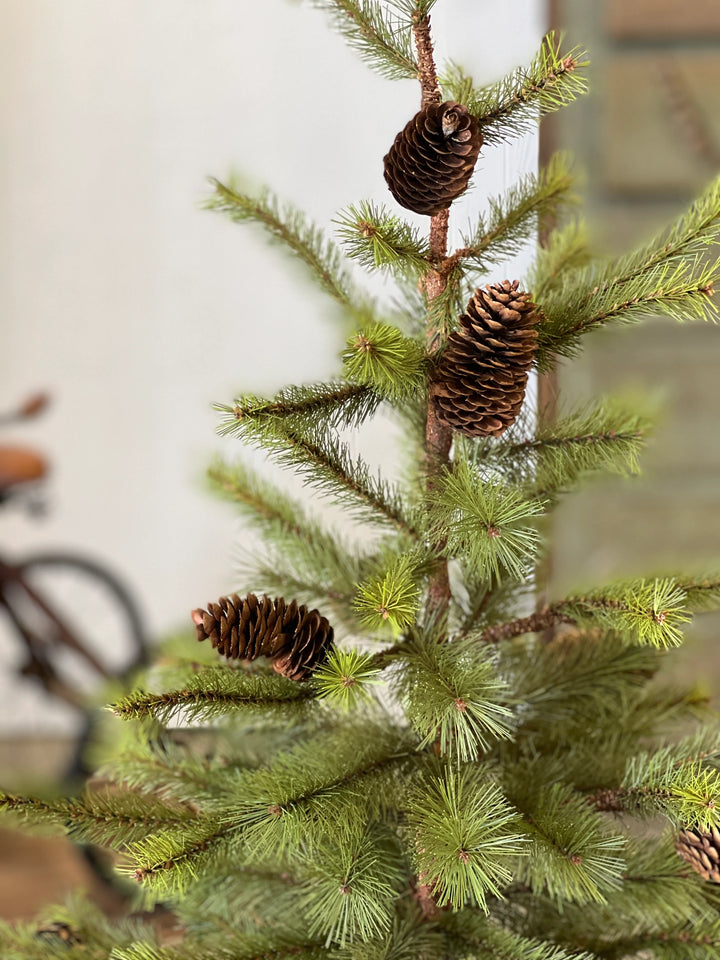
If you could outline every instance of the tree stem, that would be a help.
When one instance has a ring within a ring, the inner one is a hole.
[[[448,462],[452,439],[452,430],[441,423],[437,418],[433,399],[435,387],[431,382],[429,390],[425,440],[426,460],[426,491],[431,491],[438,475]],[[442,100],[434,59],[429,16],[416,13],[413,27],[422,97],[421,104],[423,108],[431,103],[438,103]],[[442,619],[446,613],[451,596],[447,560],[440,556],[445,546],[445,540],[441,538],[430,544],[437,559],[428,587],[427,613],[435,618]],[[449,218],[449,210],[445,210],[430,218],[430,258],[437,263],[442,263],[447,256],[447,245]],[[441,295],[445,289],[447,281],[446,276],[438,270],[430,270],[423,281],[428,303]],[[436,343],[437,332],[428,319],[427,330],[428,345]]]

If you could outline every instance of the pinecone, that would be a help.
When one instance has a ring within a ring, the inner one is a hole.
[[[499,436],[516,420],[523,403],[528,376],[536,351],[538,313],[529,293],[518,291],[519,283],[506,281],[477,289],[468,305],[467,312],[459,317],[460,329],[452,333],[434,376],[433,395],[437,417],[443,423],[468,436]]]
[[[717,828],[713,828],[708,832],[702,832],[696,828],[682,830],[676,839],[676,850],[679,856],[690,864],[693,869],[706,880],[716,883],[720,883],[720,832]]]
[[[309,611],[306,606],[297,604],[295,600],[288,604],[283,598],[258,597],[250,593],[244,598],[234,595],[219,598],[218,603],[208,603],[208,610],[198,609],[192,611],[192,618],[196,626],[198,641],[210,639],[213,647],[227,658],[251,661],[261,656],[272,658],[274,671],[293,680],[302,680],[309,671],[326,659],[333,642],[333,630],[327,619],[314,609]]]
[[[415,115],[398,135],[384,160],[384,175],[389,188],[398,203],[414,212],[432,216],[448,208],[466,189],[476,163],[482,141],[478,121],[460,104],[453,101],[428,104]]]

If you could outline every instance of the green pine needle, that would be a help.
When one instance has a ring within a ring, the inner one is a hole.
[[[429,245],[418,229],[384,207],[371,201],[362,201],[358,206],[352,205],[337,216],[335,221],[339,226],[338,232],[350,258],[355,259],[366,269],[371,270],[388,268],[401,276],[423,274],[431,268]]]
[[[257,670],[250,672],[224,665],[205,667],[187,674],[182,688],[155,693],[141,690],[128,694],[110,708],[115,715],[125,720],[151,717],[164,723],[177,716],[182,716],[185,720],[212,719],[231,712],[242,711],[259,715],[271,713],[299,717],[305,712],[314,695],[310,685],[297,683],[274,673]]]
[[[588,245],[586,226],[582,220],[572,220],[571,222],[552,231],[543,246],[537,250],[535,263],[527,281],[527,288],[532,290],[536,302],[543,303],[546,297],[562,283],[567,273],[578,270],[587,266],[590,256]]]
[[[401,875],[397,858],[397,850],[380,829],[371,827],[354,843],[344,843],[326,846],[308,864],[309,877],[304,890],[304,905],[310,925],[311,933],[324,937],[327,946],[333,943],[343,946],[348,943],[367,940],[386,933],[392,923],[392,907]]]
[[[396,0],[393,4],[398,12],[394,14],[374,0],[313,0],[313,5],[329,14],[332,24],[345,38],[349,46],[379,74],[391,80],[417,78],[418,68],[412,48],[411,22],[412,8],[429,9],[434,1],[424,0],[417,4]]]
[[[462,761],[475,760],[495,742],[512,737],[514,723],[512,712],[503,700],[508,697],[504,679],[499,675],[497,659],[494,652],[472,640],[455,640],[440,644],[433,636],[403,645],[402,668],[394,681],[405,704],[408,718],[423,739],[422,746],[438,742],[441,755],[454,757]]]
[[[561,50],[560,41],[552,31],[544,39],[539,51],[528,68],[520,68],[500,82],[487,87],[474,88],[472,81],[454,63],[448,66],[441,82],[445,97],[463,103],[480,122],[485,145],[506,141],[536,127],[538,116],[553,112],[572,102],[587,91],[587,81],[582,71],[589,63],[586,52],[577,47],[565,52]]]
[[[685,591],[672,579],[642,580],[620,583],[612,587],[589,592],[583,596],[568,598],[560,605],[563,611],[576,618],[580,622],[595,622],[616,630],[635,643],[663,648],[680,646],[683,641],[682,626],[691,620],[688,609]]]
[[[372,630],[380,631],[389,629],[396,634],[413,622],[420,603],[420,589],[419,580],[425,571],[427,560],[425,551],[421,550],[390,559],[388,566],[359,585],[354,607],[362,624]]]
[[[369,686],[380,683],[379,676],[381,671],[374,663],[372,656],[353,649],[342,649],[336,646],[331,652],[326,662],[313,670],[312,681],[319,698],[327,700],[330,704],[346,711],[357,705],[370,702],[373,698]]]
[[[503,196],[489,199],[489,214],[480,217],[473,231],[462,236],[462,247],[449,258],[449,263],[457,262],[459,266],[484,272],[517,254],[527,240],[535,238],[540,225],[546,218],[557,215],[561,206],[578,201],[573,193],[574,179],[570,169],[570,159],[565,153],[556,153],[539,174],[526,176]]]
[[[345,370],[348,379],[389,399],[398,399],[409,396],[424,388],[426,377],[425,350],[418,341],[404,336],[397,328],[386,324],[374,324],[359,331],[348,340],[348,348],[343,355]]]
[[[426,780],[410,802],[410,825],[414,832],[415,856],[419,873],[433,890],[433,896],[439,907],[449,906],[457,910],[469,904],[488,912],[488,897],[502,897],[503,888],[513,879],[508,858],[517,857],[524,847],[523,837],[511,831],[517,819],[517,814],[507,802],[496,785],[483,780],[478,770],[466,767],[457,770],[448,768],[442,777]]]
[[[484,481],[479,474],[461,454],[461,445],[457,445],[458,455],[451,469],[445,471],[429,495],[431,514],[439,539],[447,536],[447,551],[449,555],[458,556],[487,580],[495,579],[500,580],[506,575],[521,581],[538,554],[541,538],[532,521],[543,513],[544,503],[528,499],[521,490],[500,483],[493,479]]]
[[[226,185],[217,180],[211,179],[215,192],[206,202],[206,208],[222,212],[238,223],[256,223],[264,228],[272,240],[281,244],[308,269],[320,287],[344,308],[355,313],[362,313],[364,309],[359,296],[351,287],[340,250],[314,224],[308,223],[306,215],[289,204],[280,205],[276,197],[268,190],[264,190],[257,196],[251,196],[243,192],[234,182]]]

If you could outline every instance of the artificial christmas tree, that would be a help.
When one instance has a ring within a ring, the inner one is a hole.
[[[544,372],[581,349],[585,335],[606,324],[656,316],[710,320],[720,267],[706,256],[720,238],[720,181],[660,237],[617,261],[592,261],[578,224],[561,220],[573,183],[562,156],[494,202],[456,251],[447,253],[448,203],[456,194],[405,128],[389,168],[392,190],[431,199],[428,237],[394,211],[365,201],[337,218],[348,258],[391,275],[403,305],[382,309],[353,286],[338,249],[296,211],[219,183],[210,205],[240,222],[257,222],[301,261],[354,325],[338,381],[285,389],[269,400],[247,395],[222,406],[221,432],[259,446],[376,533],[360,541],[350,525],[341,537],[298,501],[241,464],[215,464],[210,479],[264,533],[265,545],[240,595],[192,612],[200,641],[167,651],[139,688],[114,704],[113,713],[129,723],[84,796],[68,800],[4,795],[0,803],[12,815],[62,825],[73,835],[112,848],[148,906],[161,902],[175,913],[176,944],[158,943],[150,926],[110,928],[79,903],[47,919],[73,935],[52,947],[30,927],[0,931],[3,955],[30,958],[72,954],[128,960],[284,957],[336,960],[607,957],[707,958],[720,956],[720,909],[716,888],[677,854],[720,828],[720,726],[697,691],[666,683],[661,671],[694,613],[719,605],[720,577],[711,574],[645,577],[536,602],[544,551],[542,518],[563,493],[600,470],[633,473],[651,424],[641,411],[608,398],[558,417],[520,410],[530,364]],[[582,53],[562,51],[550,35],[533,64],[497,85],[479,89],[454,66],[437,77],[430,32],[431,0],[326,0],[320,4],[363,56],[389,76],[421,80],[420,117],[440,117],[440,134],[448,141],[458,118],[470,117],[468,142],[489,149],[575,97],[584,87]],[[382,404],[401,420],[409,458],[403,481],[389,484],[348,448],[347,432],[369,419]],[[499,265],[552,214],[562,225],[548,235],[530,276],[507,282]]]

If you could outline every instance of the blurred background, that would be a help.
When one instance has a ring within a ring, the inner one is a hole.
[[[336,212],[363,197],[389,204],[380,160],[419,102],[417,84],[385,82],[355,57],[310,3],[287,0],[103,0],[3,0],[4,29],[0,38],[0,246],[0,413],[36,390],[48,391],[52,403],[39,418],[3,427],[0,442],[31,446],[47,457],[46,514],[39,518],[11,503],[0,505],[0,543],[5,561],[41,550],[67,550],[96,558],[117,573],[133,593],[151,640],[187,626],[189,610],[240,585],[233,567],[244,536],[228,506],[214,500],[204,487],[205,468],[216,450],[232,457],[239,444],[216,438],[212,401],[229,402],[237,392],[272,393],[282,385],[335,376],[345,335],[334,311],[281,253],[266,246],[260,233],[201,210],[210,177],[237,172],[249,187],[267,184],[331,233]],[[439,61],[450,54],[483,84],[528,61],[551,25],[591,51],[593,94],[549,122],[540,145],[535,135],[481,154],[471,191],[453,210],[461,226],[553,149],[570,148],[586,172],[584,192],[597,249],[614,252],[627,247],[680,211],[720,168],[720,8],[714,0],[441,0],[432,14]],[[560,387],[575,397],[626,388],[658,395],[667,411],[641,481],[604,483],[564,502],[555,524],[553,575],[558,591],[617,575],[670,569],[688,562],[720,560],[720,433],[717,422],[720,335],[716,329],[658,321],[641,328],[593,335],[580,362],[559,371]],[[16,676],[24,658],[15,636],[0,622],[0,768],[3,784],[61,772],[79,724],[75,713]],[[84,874],[63,846],[43,865],[6,836],[0,844],[0,916],[26,916]],[[694,630],[688,670],[711,673],[717,619],[707,617]],[[385,424],[373,435],[377,460],[388,446]],[[529,250],[507,272],[520,277],[532,258]]]

